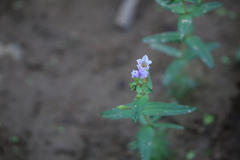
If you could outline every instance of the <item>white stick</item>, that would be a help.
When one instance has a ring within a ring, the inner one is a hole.
[[[135,13],[136,8],[139,2],[139,0],[124,0],[121,5],[115,22],[117,26],[123,29],[128,29],[132,23]]]

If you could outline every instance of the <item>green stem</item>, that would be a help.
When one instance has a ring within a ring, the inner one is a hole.
[[[151,126],[152,125],[150,120],[149,117],[144,114],[143,113],[144,118],[147,123],[148,126]]]
[[[186,5],[185,0],[182,0],[182,2],[184,9],[185,14],[189,14],[188,13]]]
[[[186,57],[185,56],[186,46],[185,45],[182,41],[181,44],[181,48],[182,54],[180,58]]]

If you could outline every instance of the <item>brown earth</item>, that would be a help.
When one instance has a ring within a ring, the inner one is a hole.
[[[167,66],[171,60],[168,56],[151,51],[147,45],[142,44],[141,40],[144,36],[160,32],[176,30],[177,17],[167,11],[158,8],[153,1],[141,1],[136,18],[130,31],[124,32],[114,26],[114,19],[118,8],[121,2],[120,0],[67,0],[31,0],[19,1],[15,0],[9,1],[5,0],[0,2],[0,46],[14,45],[16,50],[22,50],[16,55],[0,55],[0,160],[113,160],[138,159],[134,153],[128,151],[127,146],[128,142],[132,140],[137,131],[137,127],[129,120],[112,121],[100,118],[99,113],[120,104],[131,102],[135,95],[127,88],[130,81],[130,73],[135,64],[135,60],[148,52],[153,62],[152,69],[152,76],[154,87],[152,99],[157,100],[167,101],[164,97],[166,91],[161,84],[161,78]],[[237,84],[239,80],[239,70],[233,67],[235,52],[240,41],[240,9],[238,0],[223,0],[226,8],[235,12],[239,15],[237,19],[233,20],[227,17],[220,17],[213,13],[196,19],[195,23],[196,27],[195,32],[206,41],[220,41],[221,47],[214,52],[215,70],[210,70],[198,61],[194,63],[192,72],[203,80],[203,84],[194,93],[189,104],[199,107],[194,114],[167,119],[185,125],[185,131],[170,131],[169,135],[174,150],[177,154],[178,159],[185,159],[186,151],[193,150],[196,154],[196,160],[239,160],[239,123],[239,100]],[[213,114],[216,119],[214,123],[208,127],[202,125],[202,118],[205,113]],[[221,64],[221,57],[224,55],[230,56],[232,64],[227,65]],[[13,142],[8,139],[15,135],[19,138],[19,142]]]

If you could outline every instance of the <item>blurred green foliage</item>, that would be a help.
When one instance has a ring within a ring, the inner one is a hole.
[[[207,125],[211,125],[213,122],[214,124],[215,118],[213,115],[209,114],[205,114],[203,117],[203,124],[207,126]]]
[[[186,160],[193,160],[195,157],[195,152],[191,151],[189,151],[186,156]]]
[[[174,58],[167,68],[162,80],[164,86],[169,88],[170,91],[168,92],[175,100],[180,101],[187,97],[198,85],[197,81],[188,74],[187,68],[191,62],[195,59],[200,59],[204,63],[210,68],[214,68],[214,60],[210,52],[219,46],[217,42],[207,43],[203,42],[198,36],[194,35],[194,31],[193,18],[207,13],[222,6],[221,2],[209,2],[205,3],[201,0],[156,0],[157,3],[164,8],[169,10],[174,13],[178,15],[178,30],[174,31],[166,32],[145,37],[142,42],[149,44],[151,48],[168,55]],[[219,14],[225,14],[224,10],[218,10]],[[177,43],[179,46],[175,47]]]

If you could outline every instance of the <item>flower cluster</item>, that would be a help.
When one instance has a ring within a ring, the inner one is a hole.
[[[150,65],[152,62],[153,61],[149,60],[147,55],[145,55],[141,58],[143,59],[138,59],[137,62],[138,63],[137,66],[138,70],[134,70],[131,72],[132,78],[139,78],[143,79],[147,78],[149,73]]]

